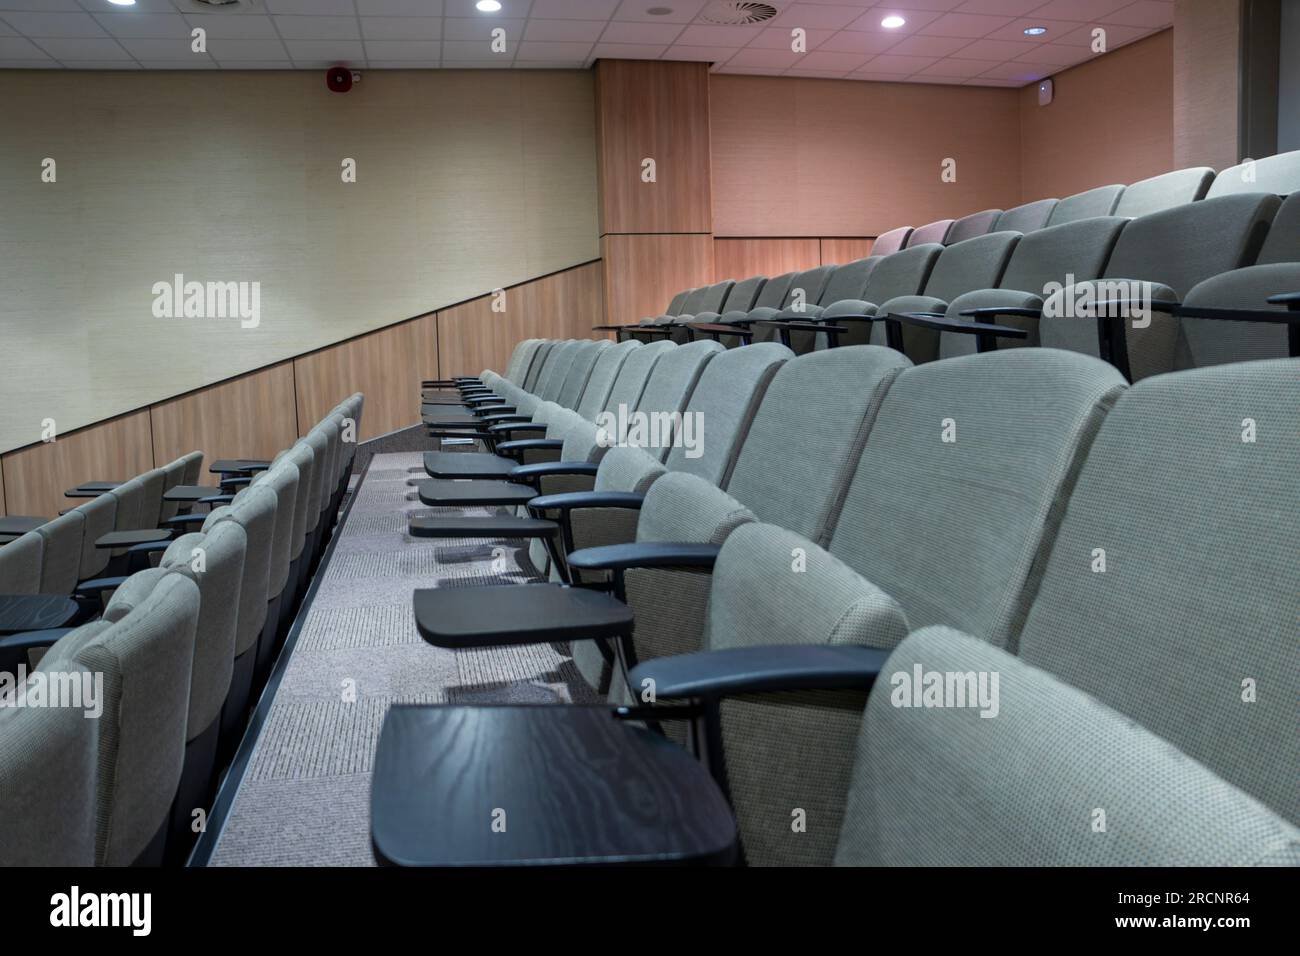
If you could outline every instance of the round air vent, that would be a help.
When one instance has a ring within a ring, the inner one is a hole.
[[[777,8],[768,3],[751,0],[722,0],[707,8],[701,15],[702,20],[710,23],[724,25],[744,25],[760,23],[770,20],[778,14]]]

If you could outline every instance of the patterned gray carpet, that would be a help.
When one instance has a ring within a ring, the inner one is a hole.
[[[420,452],[376,453],[361,484],[314,599],[306,610],[299,636],[210,861],[212,865],[372,865],[368,810],[373,755],[384,715],[393,702],[558,702],[595,699],[567,656],[552,646],[449,651],[427,645],[417,634],[412,613],[412,592],[419,587],[461,587],[538,580],[525,552],[506,541],[412,539],[406,533],[407,521],[413,514],[460,513],[449,509],[430,509],[421,505],[409,480],[424,476]],[[505,549],[505,570],[493,570],[494,550]]]

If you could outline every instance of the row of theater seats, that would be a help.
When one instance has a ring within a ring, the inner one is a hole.
[[[1103,187],[1062,201],[1048,200],[998,214],[976,214],[993,232],[978,230],[958,219],[940,241],[909,242],[880,237],[868,259],[769,278],[758,276],[678,293],[664,315],[636,326],[599,328],[646,339],[668,337],[681,343],[706,335],[730,345],[779,339],[799,353],[840,344],[890,344],[918,363],[989,348],[1039,344],[1085,352],[1110,360],[1130,378],[1218,362],[1282,356],[1300,351],[1300,336],[1268,321],[1204,322],[1199,317],[1204,311],[1225,308],[1281,311],[1295,299],[1268,302],[1270,296],[1300,290],[1300,151],[1223,171],[1217,178],[1209,169],[1183,170],[1130,186]],[[1151,312],[1129,310],[1128,302],[1149,296]],[[910,234],[935,239],[929,226]]]
[[[718,342],[531,342],[520,344],[504,373],[440,384],[421,396],[426,419],[438,423],[452,405],[487,414],[460,432],[485,442],[482,453],[429,452],[419,497],[428,504],[518,506],[516,515],[412,518],[413,536],[533,540],[535,562],[563,584],[417,591],[413,603],[425,640],[458,647],[502,643],[500,618],[526,623],[547,608],[533,641],[580,633],[571,650],[584,676],[615,705],[643,702],[648,681],[660,704],[710,703],[715,733],[687,734],[668,707],[651,726],[701,751],[734,816],[749,863],[992,864],[1300,864],[1300,798],[1293,784],[1300,748],[1294,731],[1295,615],[1300,573],[1294,545],[1300,530],[1300,359],[1237,362],[1149,377],[1133,385],[1100,358],[1049,348],[996,351],[919,365],[897,350],[868,345],[796,354],[772,341],[727,351]],[[575,751],[564,792],[541,796],[539,805],[574,808],[518,844],[521,853],[581,861],[590,803],[574,782],[592,773]],[[923,674],[997,681],[978,707],[920,703]],[[600,432],[617,409],[671,416],[675,429],[658,448]],[[593,586],[633,610],[631,634],[590,627]],[[607,765],[657,767],[663,750],[629,734]],[[624,834],[639,853],[670,836],[671,824],[656,819]],[[529,747],[544,747],[552,720],[533,707]],[[396,831],[382,812],[373,824],[381,855]],[[379,765],[375,780],[404,787],[403,766]],[[425,826],[454,826],[459,810],[449,803]],[[471,779],[492,758],[476,752],[458,772]],[[693,450],[684,439],[692,417],[703,423],[703,440]],[[509,836],[493,836],[492,860],[509,854]],[[686,794],[695,784],[677,766],[670,778]],[[510,642],[528,643],[531,624],[518,623]]]
[[[335,523],[352,468],[364,397],[357,393],[338,405],[302,438],[268,462],[235,461],[223,473],[223,485],[234,493],[210,495],[208,511],[178,514],[156,509],[170,479],[151,472],[114,487],[49,524],[62,524],[77,514],[91,536],[89,512],[130,513],[134,503],[150,513],[136,518],[130,529],[156,539],[131,546],[125,571],[143,564],[144,570],[80,583],[89,621],[77,627],[0,636],[0,670],[14,675],[32,667],[21,691],[91,678],[102,681],[98,719],[84,720],[82,710],[65,706],[0,708],[0,865],[109,865],[182,863],[300,605]],[[0,566],[13,581],[22,562],[41,566],[40,549],[18,541],[0,548]],[[203,458],[198,452],[183,459],[186,480],[196,478]],[[59,539],[42,527],[31,533],[39,543]],[[46,593],[44,574],[30,577],[24,579]]]

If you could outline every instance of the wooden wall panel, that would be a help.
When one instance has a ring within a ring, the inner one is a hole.
[[[1021,129],[1021,201],[1064,196],[1109,183],[1129,183],[1174,169],[1173,31],[1166,31],[1057,74],[1054,78],[1054,102],[1044,107],[1037,103],[1037,87],[1034,83],[1019,90]]]
[[[714,282],[714,240],[708,234],[684,235],[607,236],[601,238],[605,269],[605,300],[607,321],[616,324],[632,324],[644,317],[661,314],[677,291]]]
[[[776,276],[792,271],[802,271],[822,264],[819,239],[714,239],[714,281],[729,279],[738,280],[755,275]]]
[[[6,502],[9,514],[52,516],[76,503],[63,496],[64,490],[85,481],[98,480],[125,480],[153,467],[149,410],[141,410],[58,437],[54,442],[33,445],[3,455],[3,470],[6,483]]]
[[[868,238],[852,238],[836,237],[834,238],[821,238],[820,243],[822,264],[842,264],[869,257],[875,240]]]
[[[603,324],[602,281],[602,262],[591,263],[504,290],[503,311],[492,311],[493,297],[487,296],[438,313],[437,320],[441,376],[476,374],[485,368],[500,370],[505,367],[516,344],[526,338],[591,338],[593,326]]]
[[[714,233],[723,236],[874,236],[897,226],[960,216],[986,208],[1017,204],[1020,193],[1020,127],[1018,90],[1005,89],[715,74],[710,76]],[[956,182],[941,181],[943,159],[956,159]]]
[[[1176,0],[1174,10],[1173,49],[1173,163],[1177,168],[1206,165],[1221,169],[1238,163],[1239,85],[1241,0]]]
[[[297,400],[297,427],[299,436],[305,434],[340,401],[357,391],[365,393],[365,406],[357,441],[364,441],[413,424],[415,417],[415,399],[420,387],[417,322],[407,322],[294,359],[294,376]]]
[[[709,140],[709,84],[708,63],[600,59],[596,67],[596,124],[601,233],[706,233],[712,230]],[[642,161],[648,157],[656,161],[656,182],[642,181]]]
[[[296,405],[292,361],[282,363],[151,407],[154,452],[157,462],[165,463],[193,450],[204,451],[205,461],[238,457],[269,458],[294,442],[298,436]]]

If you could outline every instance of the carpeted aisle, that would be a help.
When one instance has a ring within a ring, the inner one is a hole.
[[[524,549],[504,541],[441,541],[408,537],[406,520],[414,514],[458,513],[422,506],[409,479],[424,477],[420,452],[376,454],[361,481],[317,593],[305,613],[302,628],[210,860],[210,865],[372,865],[368,814],[371,764],[380,727],[389,705],[401,702],[559,702],[595,699],[566,656],[552,646],[453,651],[431,647],[418,636],[412,614],[412,591],[425,587],[462,587],[537,580]]]

